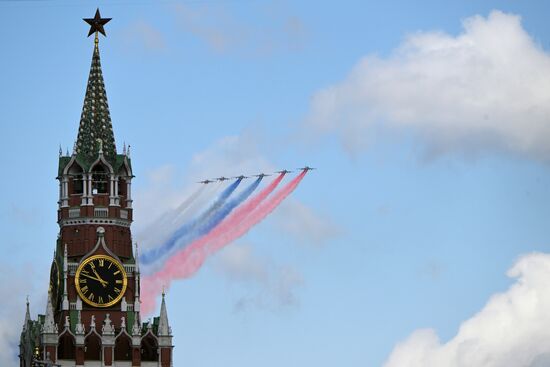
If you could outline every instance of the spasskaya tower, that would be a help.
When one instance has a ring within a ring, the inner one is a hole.
[[[147,323],[142,323],[140,317],[140,276],[137,248],[132,245],[131,225],[133,216],[131,183],[133,178],[129,147],[124,147],[121,155],[117,152],[100,60],[99,33],[105,35],[104,26],[111,18],[102,18],[98,9],[94,18],[84,19],[91,27],[88,36],[94,35],[94,47],[76,143],[71,154],[64,155],[60,152],[57,176],[59,182],[58,223],[60,228],[51,268],[46,312],[35,320],[31,320],[28,301],[20,343],[20,367],[28,367],[50,363],[60,366],[119,366],[172,367],[172,335],[163,294],[160,316]]]

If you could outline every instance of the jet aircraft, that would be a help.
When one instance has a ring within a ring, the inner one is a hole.
[[[199,183],[204,184],[208,184],[214,182],[214,180],[211,180],[207,179],[202,181],[196,182]]]
[[[306,166],[305,167],[299,168],[297,169],[301,170],[310,171],[308,170],[313,170],[317,169],[312,167]]]
[[[221,181],[222,182],[226,180],[229,180],[229,178],[222,176],[218,178],[216,178],[217,181]]]
[[[293,172],[285,169],[284,170],[276,171],[276,173],[283,174],[289,173]]]
[[[272,176],[269,174],[261,173],[253,176],[256,177],[262,178],[268,176]]]
[[[248,178],[248,176],[240,175],[241,176],[232,177],[232,178],[241,180],[244,179]]]

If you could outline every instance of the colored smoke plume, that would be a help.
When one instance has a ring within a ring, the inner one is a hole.
[[[163,243],[160,247],[152,249],[144,253],[141,258],[143,265],[148,266],[165,257],[165,256],[171,249],[175,247],[177,241],[186,236],[188,242],[193,240],[197,237],[192,237],[192,234],[196,232],[203,223],[209,220],[214,213],[219,210],[229,197],[236,189],[242,180],[239,179],[226,188],[209,208],[197,218],[183,225],[174,232],[167,241]]]
[[[193,275],[202,265],[208,256],[216,252],[231,242],[247,233],[251,228],[262,220],[274,210],[299,184],[308,171],[304,171],[282,188],[270,199],[263,201],[276,187],[285,175],[282,174],[260,193],[229,216],[208,234],[177,253],[167,261],[164,268],[153,275],[144,277],[141,284],[142,293],[142,313],[147,314],[154,310],[155,300],[163,287],[169,287],[173,280],[187,278]]]
[[[235,197],[211,213],[211,215],[205,218],[187,233],[183,233],[179,238],[174,238],[173,243],[167,242],[157,248],[148,252],[153,262],[148,263],[144,273],[149,274],[161,269],[167,259],[175,252],[191,243],[198,238],[207,234],[214,228],[238,206],[248,198],[258,187],[263,178],[259,177]],[[169,248],[167,245],[171,245]]]

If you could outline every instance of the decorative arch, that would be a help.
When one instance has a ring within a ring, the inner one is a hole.
[[[124,330],[122,330],[115,339],[114,358],[115,361],[132,361],[132,339],[128,333]]]
[[[74,360],[75,356],[75,338],[74,336],[67,327],[64,332],[59,335],[58,340],[57,355],[57,359],[64,360]]]
[[[142,337],[141,342],[141,361],[159,361],[158,346],[158,339],[150,331]]]
[[[74,157],[69,163],[64,170],[64,174],[69,177],[70,187],[69,194],[83,194],[84,184],[85,180],[84,179],[84,170],[83,168]]]
[[[132,175],[131,169],[126,159],[126,157],[118,170],[117,174],[118,176],[127,177],[131,177]]]
[[[96,360],[101,360],[101,348],[102,344],[100,335],[93,329],[85,337],[85,361]]]
[[[78,168],[82,170],[84,169],[83,166],[79,161],[76,156],[77,155],[73,155],[63,170],[63,175],[66,175],[70,173],[69,170],[74,168],[75,165],[79,167]]]
[[[102,156],[104,155],[100,155],[100,157],[93,162],[90,166],[90,172],[94,169],[96,165],[100,164],[104,166],[108,171],[110,174],[114,174],[114,172],[113,168],[109,162]]]

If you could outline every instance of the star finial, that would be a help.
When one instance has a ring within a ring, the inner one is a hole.
[[[83,20],[91,26],[88,35],[88,37],[93,34],[96,33],[96,37],[98,32],[106,36],[105,30],[104,29],[104,25],[109,22],[112,18],[101,18],[101,16],[99,10],[97,8],[94,18],[83,18]]]

